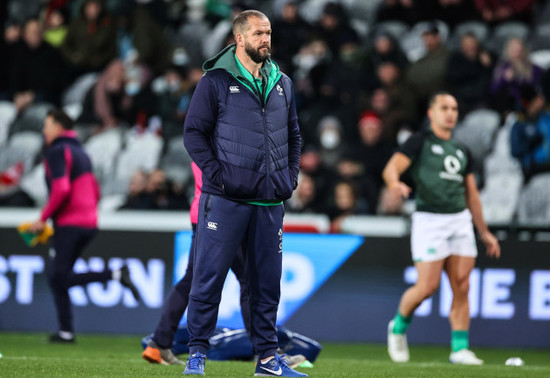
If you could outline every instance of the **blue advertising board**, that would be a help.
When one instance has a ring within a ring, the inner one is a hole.
[[[363,237],[348,235],[289,234],[285,234],[283,238],[283,266],[281,284],[281,297],[278,314],[278,324],[283,325],[319,288],[349,257],[363,243]],[[244,328],[240,310],[240,290],[238,282],[232,272],[227,277],[222,294],[222,299],[219,310],[218,325],[231,328]],[[192,233],[188,231],[183,231],[176,234],[174,257],[174,284],[181,279],[186,270]],[[187,316],[183,316],[182,323],[184,324]]]

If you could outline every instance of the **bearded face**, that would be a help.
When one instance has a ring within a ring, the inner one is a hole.
[[[252,61],[259,64],[264,62],[266,60],[271,57],[271,48],[269,44],[263,44],[259,47],[255,47],[251,44],[245,41],[245,51]]]
[[[271,54],[271,26],[269,20],[263,17],[249,17],[248,24],[246,30],[241,33],[245,52],[252,61],[257,64],[260,64],[270,58]]]

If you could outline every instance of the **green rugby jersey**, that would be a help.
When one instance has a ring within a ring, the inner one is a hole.
[[[460,212],[466,208],[464,178],[471,170],[472,160],[470,152],[465,146],[453,140],[444,140],[437,137],[432,130],[426,130],[414,134],[397,150],[411,159],[410,172],[415,183],[416,203],[416,210],[437,213],[443,213],[447,214]]]

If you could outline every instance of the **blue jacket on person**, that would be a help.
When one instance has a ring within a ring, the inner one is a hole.
[[[259,88],[244,77],[236,64],[235,45],[229,45],[217,55],[204,63],[203,68],[206,72],[199,82],[192,98],[184,124],[184,144],[191,157],[203,172],[203,192],[223,196],[230,199],[249,202],[279,202],[290,198],[298,179],[301,145],[301,139],[295,106],[292,82],[286,75],[280,72],[278,66],[268,58],[260,69],[263,79],[263,88]]]
[[[550,168],[550,111],[544,110],[534,119],[524,119],[516,121],[512,128],[511,135],[511,154],[518,159],[525,171],[538,170],[543,167]]]

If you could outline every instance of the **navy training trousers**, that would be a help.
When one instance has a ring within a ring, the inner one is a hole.
[[[223,285],[232,262],[242,246],[245,261],[250,313],[251,332],[250,337],[256,352],[261,359],[275,354],[278,346],[276,326],[277,311],[280,297],[280,284],[282,268],[282,234],[284,210],[283,205],[271,206],[258,206],[229,200],[222,197],[202,192],[200,202],[193,279],[190,293],[188,313],[188,328],[190,335],[189,347],[191,355],[196,352],[206,353],[210,345],[209,340],[215,330]]]
[[[105,282],[111,279],[112,275],[112,270],[106,269],[101,272],[74,273],[73,268],[77,258],[81,256],[84,249],[97,233],[97,229],[92,229],[68,226],[56,226],[53,238],[53,247],[50,251],[49,261],[47,269],[48,282],[52,290],[58,317],[59,330],[64,331],[73,332],[72,309],[68,289],[73,286],[82,285],[92,282]]]
[[[172,288],[166,298],[160,320],[154,332],[153,340],[160,348],[171,348],[173,343],[175,334],[177,330],[182,317],[188,305],[193,275],[193,263],[195,254],[196,242],[196,224],[192,224],[193,232],[187,267],[184,275]],[[231,268],[240,284],[240,300],[242,317],[248,334],[250,334],[250,317],[248,299],[248,291],[246,287],[245,266],[244,259],[242,253],[238,253],[232,263]]]

